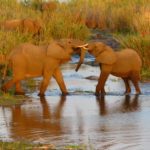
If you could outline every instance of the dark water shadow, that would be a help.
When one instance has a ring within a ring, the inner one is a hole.
[[[131,112],[138,111],[140,107],[139,102],[139,95],[137,94],[135,95],[134,96],[132,99],[131,95],[125,95],[123,101],[123,102],[120,107],[121,111],[121,112],[125,113],[127,112]],[[104,95],[99,95],[101,96],[96,96],[96,101],[99,108],[99,113],[102,117],[103,116],[108,114],[108,110],[106,102],[106,96]]]

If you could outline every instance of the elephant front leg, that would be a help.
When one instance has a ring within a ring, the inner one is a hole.
[[[56,80],[62,92],[62,95],[67,95],[68,94],[67,89],[65,83],[63,79],[63,76],[60,69],[58,69],[60,68],[56,69],[53,75],[53,76]]]
[[[98,82],[97,86],[96,87],[95,95],[99,95],[101,92],[101,94],[105,94],[105,88],[104,90],[105,83],[109,75],[109,72],[101,72]]]
[[[44,72],[43,81],[41,82],[40,91],[38,95],[39,96],[45,96],[45,94],[44,94],[48,86],[50,80],[52,76],[52,72],[45,72],[47,71]]]

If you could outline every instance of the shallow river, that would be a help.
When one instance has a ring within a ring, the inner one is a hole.
[[[62,67],[65,81],[70,95],[63,97],[60,96],[60,91],[54,79],[53,78],[47,90],[45,98],[40,99],[37,95],[37,88],[32,89],[32,92],[28,90],[27,93],[27,99],[22,106],[4,107],[0,107],[0,140],[25,140],[43,143],[51,143],[61,147],[71,144],[86,144],[88,148],[93,147],[93,149],[102,150],[140,150],[149,150],[150,144],[150,83],[142,83],[140,84],[143,94],[138,96],[134,94],[135,92],[133,87],[131,95],[124,95],[124,84],[120,79],[110,76],[106,84],[106,89],[107,95],[104,97],[96,97],[93,95],[97,81],[95,76],[92,80],[86,79],[86,77],[99,75],[99,68],[87,65],[83,65],[77,74],[74,70],[76,64],[67,64]],[[37,83],[41,80],[37,79]]]

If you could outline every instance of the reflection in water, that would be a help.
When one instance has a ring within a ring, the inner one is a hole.
[[[139,96],[137,93],[133,99],[132,100],[130,95],[126,95],[125,98],[124,102],[123,103],[122,111],[124,112],[128,112],[137,111],[139,108],[138,98]]]
[[[107,107],[105,103],[105,96],[103,95],[99,96],[96,96],[96,100],[99,107],[99,114],[102,115],[102,116],[107,114],[107,108],[105,107]]]
[[[55,111],[53,114],[50,108],[50,105],[48,105],[47,100],[46,101],[45,97],[41,97],[40,99],[42,110],[42,115],[38,114],[40,113],[35,113],[31,111],[29,115],[25,110],[20,107],[22,106],[17,106],[12,109],[12,135],[14,139],[19,138],[21,137],[26,139],[26,138],[28,139],[31,134],[32,138],[34,134],[39,136],[39,137],[44,135],[45,133],[45,137],[48,134],[52,135],[57,136],[63,133],[61,122],[61,117],[62,111],[66,98],[67,97],[63,96],[59,98],[61,99],[55,109]],[[35,139],[38,138],[38,137],[35,137]]]
[[[132,99],[130,95],[125,95],[124,98],[123,102],[120,107],[122,112],[128,112],[137,111],[139,109],[139,105],[138,100],[139,95],[137,95],[139,94],[135,95],[133,99]],[[108,112],[107,107],[105,100],[105,95],[99,95],[101,96],[96,96],[96,100],[99,107],[99,114],[102,116],[107,115]]]
[[[150,121],[149,116],[145,114],[147,114],[147,108],[143,107],[144,100],[141,101],[141,96],[136,95],[116,96],[111,96],[109,95],[96,97],[94,96],[85,96],[73,95],[75,96],[59,97],[55,96],[43,97],[39,99],[35,99],[22,105],[9,108],[4,108],[4,111],[9,112],[9,118],[8,113],[2,114],[0,118],[0,126],[6,134],[14,140],[18,140],[22,139],[36,142],[47,143],[51,143],[60,146],[77,143],[89,144],[89,139],[91,144],[98,149],[116,149],[114,150],[129,148],[127,147],[137,148],[137,143],[145,144],[146,146],[147,142],[146,139],[150,139],[150,128],[148,124]],[[3,126],[2,121],[6,119],[7,125]],[[150,103],[146,100],[146,106]],[[3,138],[1,135],[1,139],[3,139],[4,135],[3,133]],[[0,133],[2,133],[1,128]]]

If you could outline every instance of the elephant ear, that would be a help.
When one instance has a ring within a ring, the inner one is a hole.
[[[68,54],[66,50],[63,46],[62,44],[61,46],[59,42],[52,42],[48,45],[47,52],[47,56],[52,57],[56,59],[65,60],[70,60],[71,59],[71,55]]]
[[[111,65],[116,62],[117,59],[116,58],[115,52],[112,50],[113,49],[108,46],[104,45],[102,50],[96,58],[96,61],[103,64]],[[99,49],[100,48],[95,49],[98,51]]]

